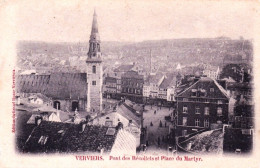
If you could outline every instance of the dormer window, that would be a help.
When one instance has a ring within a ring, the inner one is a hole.
[[[210,92],[214,92],[214,88],[210,88]]]
[[[201,97],[205,97],[206,95],[206,90],[205,89],[201,89],[200,91],[200,95]]]
[[[191,97],[192,95],[192,97],[196,97],[197,95],[197,89],[192,89]]]

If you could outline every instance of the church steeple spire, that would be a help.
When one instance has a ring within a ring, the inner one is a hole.
[[[101,43],[99,34],[98,29],[97,17],[96,10],[94,10],[92,25],[91,33],[89,43],[89,48],[87,62],[92,62],[92,61],[96,62],[100,62],[102,61],[101,58],[100,43]]]
[[[90,40],[95,40],[100,41],[100,39],[98,29],[97,17],[96,10],[94,10],[93,19],[92,24],[92,28],[91,33]]]
[[[98,30],[97,17],[96,11],[94,11],[92,26],[89,43],[89,47],[88,56],[86,61],[87,83],[88,88],[87,99],[87,104],[86,111],[89,112],[93,112],[98,113],[102,111],[102,94],[103,74],[103,70],[102,55],[101,51],[100,44],[101,43]]]

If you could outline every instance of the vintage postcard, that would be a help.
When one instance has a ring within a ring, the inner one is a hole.
[[[260,167],[259,154],[259,85],[259,55],[260,31],[259,23],[260,1],[230,0],[197,0],[193,1],[165,0],[138,1],[134,0],[102,0],[98,1],[78,0],[59,0],[51,1],[29,0],[11,1],[0,1],[0,48],[0,91],[1,95],[0,144],[0,167],[208,167],[236,167],[255,168]]]

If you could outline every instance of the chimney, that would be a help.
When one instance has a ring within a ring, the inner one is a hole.
[[[79,124],[81,125],[80,129],[81,127],[80,133],[83,133],[85,129],[85,127],[88,125],[85,123]]]
[[[42,117],[38,116],[36,116],[35,119],[35,124],[36,126],[40,125],[41,121],[42,121]]]
[[[128,123],[129,127],[132,123],[132,120],[129,120],[129,125]]]
[[[100,155],[103,155],[104,151],[104,149],[102,145],[100,144],[99,143],[98,150],[100,151]]]
[[[118,130],[123,129],[123,125],[122,122],[119,122],[116,128]]]

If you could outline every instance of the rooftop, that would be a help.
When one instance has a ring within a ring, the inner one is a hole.
[[[161,73],[155,73],[157,74],[152,74],[148,76],[145,82],[148,83],[154,83],[158,84],[162,78],[163,76],[163,74]]]
[[[218,154],[222,154],[223,152],[223,135],[222,130],[210,130],[212,131],[207,131],[200,134],[196,135],[185,142],[181,144],[187,151],[188,149],[189,143],[191,143],[191,147],[189,151],[191,152],[198,153],[202,153],[207,154],[211,153]]]
[[[139,75],[136,71],[129,71],[125,73],[122,75],[122,78],[131,78],[140,79],[144,79],[144,76],[143,75]]]
[[[183,85],[179,85],[181,86],[177,88],[178,96],[182,96],[186,97],[187,95],[188,97],[191,95],[187,93],[192,89],[196,89],[200,88],[205,90],[207,93],[205,97],[218,98],[228,98],[228,95],[226,91],[217,81],[212,79],[208,77],[201,77],[199,78],[195,78],[187,83]],[[210,88],[216,88],[217,90],[213,92],[210,92]]]
[[[128,65],[121,65],[114,70],[116,72],[126,72],[131,70],[134,66],[135,65],[130,64]]]
[[[170,76],[168,77],[163,79],[163,80],[159,87],[165,89],[166,89],[171,86],[174,86],[176,82],[176,80],[174,79],[177,79],[172,76]]]
[[[84,131],[82,131],[82,125],[67,123],[54,122],[42,121],[40,125],[36,127],[36,129],[31,133],[31,137],[25,145],[24,152],[35,153],[50,153],[57,152],[66,153],[73,152],[71,153],[78,152],[99,152],[103,148],[105,152],[110,152],[114,143],[118,131],[114,128],[112,128],[101,126],[86,125]]]
[[[40,93],[49,97],[57,99],[76,99],[80,98],[82,99],[86,99],[87,87],[87,77],[86,73],[53,73],[49,75],[37,75],[33,74],[27,75],[19,75],[17,78],[17,92],[20,93]]]
[[[117,79],[118,78],[112,77],[106,77],[105,79],[105,83],[109,82],[114,83],[116,83]]]

